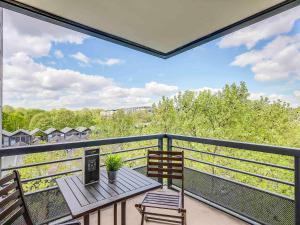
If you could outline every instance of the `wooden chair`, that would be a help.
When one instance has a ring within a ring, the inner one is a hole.
[[[173,223],[177,224],[186,225],[186,211],[184,208],[184,177],[183,173],[184,165],[184,155],[183,151],[179,152],[153,151],[148,151],[147,164],[147,176],[157,178],[161,178],[176,179],[181,180],[182,189],[179,194],[171,194],[160,192],[151,192],[147,193],[143,200],[141,204],[136,204],[135,206],[142,216],[141,225],[144,225],[144,220],[148,221],[152,221],[166,223]],[[158,213],[147,211],[148,208],[155,208],[167,210],[174,210],[178,211],[179,215],[169,214]]]
[[[27,207],[25,201],[23,191],[21,184],[19,172],[15,170],[10,174],[0,178],[0,225],[10,225],[16,223],[16,221],[19,221],[18,224],[27,225],[34,225]],[[72,221],[65,223],[60,225],[80,225],[80,222],[76,221]]]

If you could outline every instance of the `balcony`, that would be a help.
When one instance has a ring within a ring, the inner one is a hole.
[[[201,217],[201,224],[218,225],[244,225],[249,224],[241,220],[220,211],[203,203],[200,202],[192,197],[186,196],[185,199],[186,208],[188,209],[187,215],[188,221],[187,221],[189,225],[198,225]],[[141,216],[138,212],[134,206],[137,203],[143,201],[143,195],[136,197],[127,201],[127,224],[134,225],[140,225],[140,220]],[[101,211],[101,224],[109,225],[113,225],[113,207],[110,207]],[[93,225],[97,225],[97,214],[95,213],[90,216],[91,221],[89,222]],[[148,222],[147,221],[146,225],[154,225],[160,223]],[[118,218],[120,218],[120,209],[119,211]]]
[[[126,166],[130,167],[141,173],[146,173],[146,151],[150,149],[169,151],[183,150],[185,154],[185,184],[186,204],[188,224],[206,224],[288,224],[296,224],[296,220],[300,215],[299,211],[300,183],[299,174],[300,168],[300,149],[221,140],[168,134],[151,135],[80,141],[75,142],[4,148],[0,151],[0,156],[2,160],[1,173],[3,175],[14,169],[18,169],[21,174],[23,187],[26,192],[27,203],[36,224],[43,224],[70,218],[70,212],[55,183],[56,178],[68,175],[81,173],[81,165],[82,149],[88,147],[100,147],[100,158],[103,167],[103,158],[108,154],[120,154]],[[130,225],[139,224],[140,216],[133,206],[143,197],[139,196],[128,201],[127,220]],[[112,210],[108,208],[101,211],[103,224],[112,224],[113,219]],[[172,191],[177,191],[180,187],[175,181],[163,180],[164,184]],[[97,222],[93,214],[90,220]],[[31,161],[38,158],[40,161]],[[52,153],[56,157],[50,157]]]

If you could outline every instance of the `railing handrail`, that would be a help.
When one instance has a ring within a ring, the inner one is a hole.
[[[295,178],[293,182],[279,178],[270,177],[259,173],[255,173],[242,170],[236,168],[210,161],[206,161],[201,158],[192,158],[186,155],[185,159],[194,162],[192,167],[185,167],[193,170],[194,163],[198,163],[217,168],[243,174],[265,180],[294,187],[295,197],[295,212],[296,224],[300,224],[300,195],[300,148],[267,145],[228,140],[188,136],[172,134],[152,134],[150,135],[131,136],[125,137],[108,138],[93,140],[89,140],[38,145],[34,145],[13,147],[8,147],[0,149],[0,161],[2,156],[9,156],[22,155],[34,153],[57,151],[61,150],[101,146],[125,143],[156,140],[158,143],[141,147],[140,145],[136,146],[132,146],[128,149],[121,148],[114,152],[116,154],[134,151],[145,150],[151,148],[156,148],[161,151],[165,148],[163,139],[167,138],[167,151],[172,151],[172,148],[177,148],[195,153],[211,155],[215,157],[221,157],[232,160],[239,160],[247,163],[251,163],[293,171]],[[199,145],[184,146],[184,142],[226,147],[236,149],[290,156],[294,156],[295,163],[293,167],[289,167],[282,165],[278,165],[266,162],[251,160],[253,159],[240,158],[233,156],[202,150],[198,150]],[[57,176],[63,176],[69,174],[73,174],[82,171],[80,168],[72,168],[71,170],[59,171],[53,174],[52,173],[23,179],[21,183],[26,183],[44,179],[48,179],[52,182]],[[58,159],[52,161],[32,163],[33,164],[2,168],[2,171],[9,171],[13,169],[19,169],[56,163],[65,162],[76,160],[80,160],[80,157],[72,157],[74,158]],[[124,160],[124,162],[129,162],[141,160],[145,161],[146,155],[142,152],[143,155],[134,154]],[[99,154],[103,156],[111,153],[103,152]],[[172,181],[168,181],[168,186],[172,187]],[[278,195],[269,190],[268,194]],[[256,190],[256,186],[247,186]],[[45,188],[51,190],[58,187]],[[210,175],[216,177],[214,173]],[[46,191],[43,189],[38,192]],[[227,180],[221,177],[219,179]],[[172,141],[180,141],[175,143]],[[284,198],[288,199],[285,195]]]
[[[245,150],[255,151],[267,153],[277,154],[291,156],[295,156],[300,157],[300,148],[277,146],[263,144],[259,144],[246,142],[234,141],[218,139],[210,138],[206,138],[190,136],[171,134],[166,134],[166,137],[174,140],[178,140],[191,142],[210,145],[220,146]]]
[[[145,135],[124,137],[108,138],[101,139],[80,141],[71,142],[67,142],[48,144],[34,145],[11,147],[5,147],[0,150],[0,157],[5,156],[10,156],[27,154],[60,150],[76,148],[97,146],[104,145],[116,144],[141,141],[158,139],[163,138],[171,138],[171,139],[211,145],[254,151],[276,154],[300,157],[300,148],[289,147],[269,145],[265,144],[259,144],[253,143],[219,139],[198,137],[173,134],[153,134],[149,135]]]
[[[70,142],[66,142],[50,144],[33,145],[13,147],[7,147],[0,149],[0,157],[7,156],[11,156],[29,154],[35,153],[55,151],[59,150],[72,149],[86,147],[90,147],[106,145],[125,143],[142,141],[159,139],[164,138],[167,136],[164,134],[153,134],[151,135],[130,136],[128,137],[106,138],[104,139],[90,140]]]

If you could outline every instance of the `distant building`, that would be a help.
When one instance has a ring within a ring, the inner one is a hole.
[[[60,142],[64,140],[64,133],[63,133],[60,131],[54,128],[50,128],[43,132],[45,133],[47,138],[47,142]]]
[[[10,145],[13,146],[19,145],[19,146],[23,145],[27,145],[31,144],[32,140],[32,138],[29,132],[25,130],[21,129],[18,130],[13,132],[10,137]]]
[[[72,142],[81,140],[80,136],[78,135],[72,134],[68,136],[66,136],[64,140],[68,142]]]
[[[111,116],[116,112],[119,110],[121,110],[125,112],[126,113],[142,112],[141,111],[152,113],[153,112],[153,108],[149,106],[140,106],[142,107],[138,107],[124,108],[116,109],[101,111],[100,114],[102,116],[107,117]]]
[[[106,111],[101,111],[100,114],[101,116],[108,117],[112,116],[117,110],[104,110]]]
[[[137,107],[125,108],[121,109],[124,110],[125,113],[129,113],[140,112],[142,111],[151,113],[153,111],[152,107],[148,106],[143,106],[139,107]]]
[[[30,134],[32,138],[32,143],[39,143],[41,141],[47,141],[47,134],[45,132],[38,128],[35,129],[31,131],[30,130]]]
[[[10,142],[10,140],[12,133],[5,130],[2,130],[2,145],[3,147],[7,147],[11,145]]]
[[[90,129],[92,128],[82,127],[77,127],[76,129],[79,133],[80,138],[84,139],[88,137],[90,134],[92,130]]]
[[[66,127],[61,130],[61,131],[64,135],[64,139],[67,140],[71,141],[75,139],[80,139],[80,134],[78,130],[77,132],[77,130],[73,128]]]
[[[33,144],[40,144],[41,141],[45,141],[51,143],[61,142],[66,141],[70,142],[88,139],[89,135],[93,132],[98,132],[94,125],[89,128],[85,127],[77,127],[76,129],[67,127],[60,130],[55,129],[57,128],[50,128],[44,131],[38,128],[35,129],[29,132],[29,131],[21,129],[13,132],[9,132],[5,130],[2,130],[2,147],[17,146],[21,146]]]

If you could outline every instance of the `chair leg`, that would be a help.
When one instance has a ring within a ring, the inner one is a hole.
[[[114,207],[114,225],[117,225],[117,205],[115,202]]]
[[[84,225],[89,225],[89,214],[88,214],[84,216]]]
[[[126,201],[122,201],[121,204],[121,225],[126,225]]]
[[[145,208],[147,207],[145,207],[140,204],[136,204],[135,206],[137,210],[138,210],[141,215],[141,225],[145,224],[144,223],[144,219],[145,215],[144,216]]]
[[[101,225],[101,214],[100,209],[96,212],[99,212],[97,213],[98,215],[98,225]]]
[[[145,213],[144,215],[145,209],[147,207],[142,207],[142,212],[141,225],[144,225],[144,219]]]
[[[186,210],[185,209],[181,209],[182,219],[182,225],[187,225],[186,216]]]

